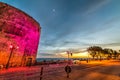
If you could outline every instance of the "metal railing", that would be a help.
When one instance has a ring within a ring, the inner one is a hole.
[[[40,80],[41,76],[42,77],[41,73],[43,70],[41,72],[42,67],[40,70],[34,70],[24,71],[18,72],[8,73],[0,74],[0,80]]]

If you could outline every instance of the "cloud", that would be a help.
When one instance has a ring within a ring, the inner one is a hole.
[[[55,47],[58,46],[61,47],[62,46],[68,45],[68,44],[71,43],[71,44],[79,44],[76,42],[74,43],[74,41],[72,41],[68,43],[68,41],[66,41],[67,36],[71,35],[73,33],[74,34],[74,32],[76,32],[76,29],[81,31],[81,33],[84,32],[84,35],[89,34],[89,33],[93,33],[94,32],[94,33],[97,32],[98,30],[95,29],[92,29],[90,32],[87,32],[84,30],[85,29],[84,26],[81,27],[79,27],[79,29],[77,28],[77,24],[80,24],[80,22],[77,23],[73,21],[75,19],[73,19],[75,16],[74,13],[70,13],[71,15],[69,16],[69,20],[65,21],[66,22],[59,25],[55,25],[56,26],[52,25],[52,28],[50,27],[51,29],[48,30],[51,30],[52,33],[49,33],[49,35],[47,34],[47,36],[46,37],[48,38],[42,42],[41,44],[45,46],[51,46],[51,47]],[[96,1],[96,0],[89,1],[89,0],[87,2],[86,5],[87,7],[83,6],[83,9],[85,9],[85,11],[83,11],[85,15],[86,13],[90,13],[96,10],[96,9],[99,9],[101,7],[111,1],[110,0],[98,0]],[[70,23],[73,23],[73,22],[76,23],[76,24],[73,25],[73,24]],[[75,5],[74,6],[73,8],[76,8]],[[50,21],[50,24],[53,23]],[[55,36],[51,38],[51,36]],[[70,16],[73,16],[73,17],[70,17]],[[76,16],[77,18],[78,16]],[[72,26],[74,26],[73,28]],[[83,29],[84,31],[82,31]],[[52,31],[54,31],[53,33]],[[75,4],[75,3],[72,3]],[[69,4],[72,5],[72,4]],[[78,25],[81,26],[81,25]],[[77,9],[78,10],[78,8]],[[58,27],[56,28],[56,27]],[[80,3],[80,2],[79,2]],[[50,19],[50,18],[49,18]],[[52,18],[53,19],[53,18]],[[60,18],[61,19],[61,18]],[[49,25],[50,26],[50,25]],[[52,30],[51,29],[52,29]],[[80,29],[81,29],[81,30]],[[47,32],[47,31],[46,31]],[[43,38],[43,37],[42,37]],[[64,40],[63,40],[64,39]]]
[[[66,56],[68,54],[61,54],[60,52],[58,53],[58,52],[53,54],[47,53],[39,53],[37,57],[43,57],[46,58],[44,57],[48,58],[52,58],[50,57],[55,58],[62,58]]]
[[[87,6],[85,11],[83,15],[85,16],[90,14],[103,7],[108,4],[111,0],[91,0],[88,2],[89,4],[86,4]],[[89,2],[90,2],[91,3],[89,3]]]
[[[54,56],[56,54],[44,53],[40,53],[41,56]]]
[[[102,46],[112,47],[116,46],[120,46],[120,42],[116,42],[114,43],[103,44],[98,44]]]

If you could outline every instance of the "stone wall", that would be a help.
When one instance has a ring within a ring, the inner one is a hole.
[[[36,21],[31,17],[22,11],[7,4],[3,3],[0,2],[0,65],[6,65],[8,61],[9,57],[11,53],[10,45],[14,46],[14,51],[13,49],[12,55],[10,61],[10,65],[13,66],[18,66],[25,65],[29,62],[28,61],[27,59],[32,58],[32,63],[33,65],[36,59],[37,51],[39,42],[40,34],[40,27],[39,23],[36,22],[38,21]]]

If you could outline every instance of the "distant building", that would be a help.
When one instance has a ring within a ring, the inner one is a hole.
[[[37,51],[39,42],[40,32],[41,29],[39,23],[36,21],[31,17],[22,11],[7,4],[0,2],[0,65],[2,65],[7,66],[5,65],[9,64],[9,67],[16,66],[22,66],[33,65],[35,63],[36,59]]]

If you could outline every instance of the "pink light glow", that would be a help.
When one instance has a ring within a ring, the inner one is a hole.
[[[2,45],[5,47],[0,46],[0,51],[1,49],[0,56],[0,64],[6,65],[10,52],[9,49],[14,47],[15,49],[13,51],[12,55],[14,55],[14,57],[12,57],[12,59],[11,63],[16,63],[14,64],[20,65],[22,61],[24,65],[24,62],[27,63],[28,58],[32,58],[32,63],[34,63],[36,59],[37,51],[39,42],[40,32],[40,27],[39,23],[38,23],[31,17],[25,13],[18,9],[13,7],[0,2],[0,14],[1,12],[0,17],[1,15],[0,20],[0,45]],[[26,60],[27,61],[24,61],[22,60]],[[5,7],[2,7],[3,6]],[[13,45],[10,45],[11,44]],[[9,45],[9,48],[8,47]]]
[[[10,48],[13,48],[12,44],[11,46],[10,44]]]
[[[18,45],[17,48],[18,49],[19,49]]]

